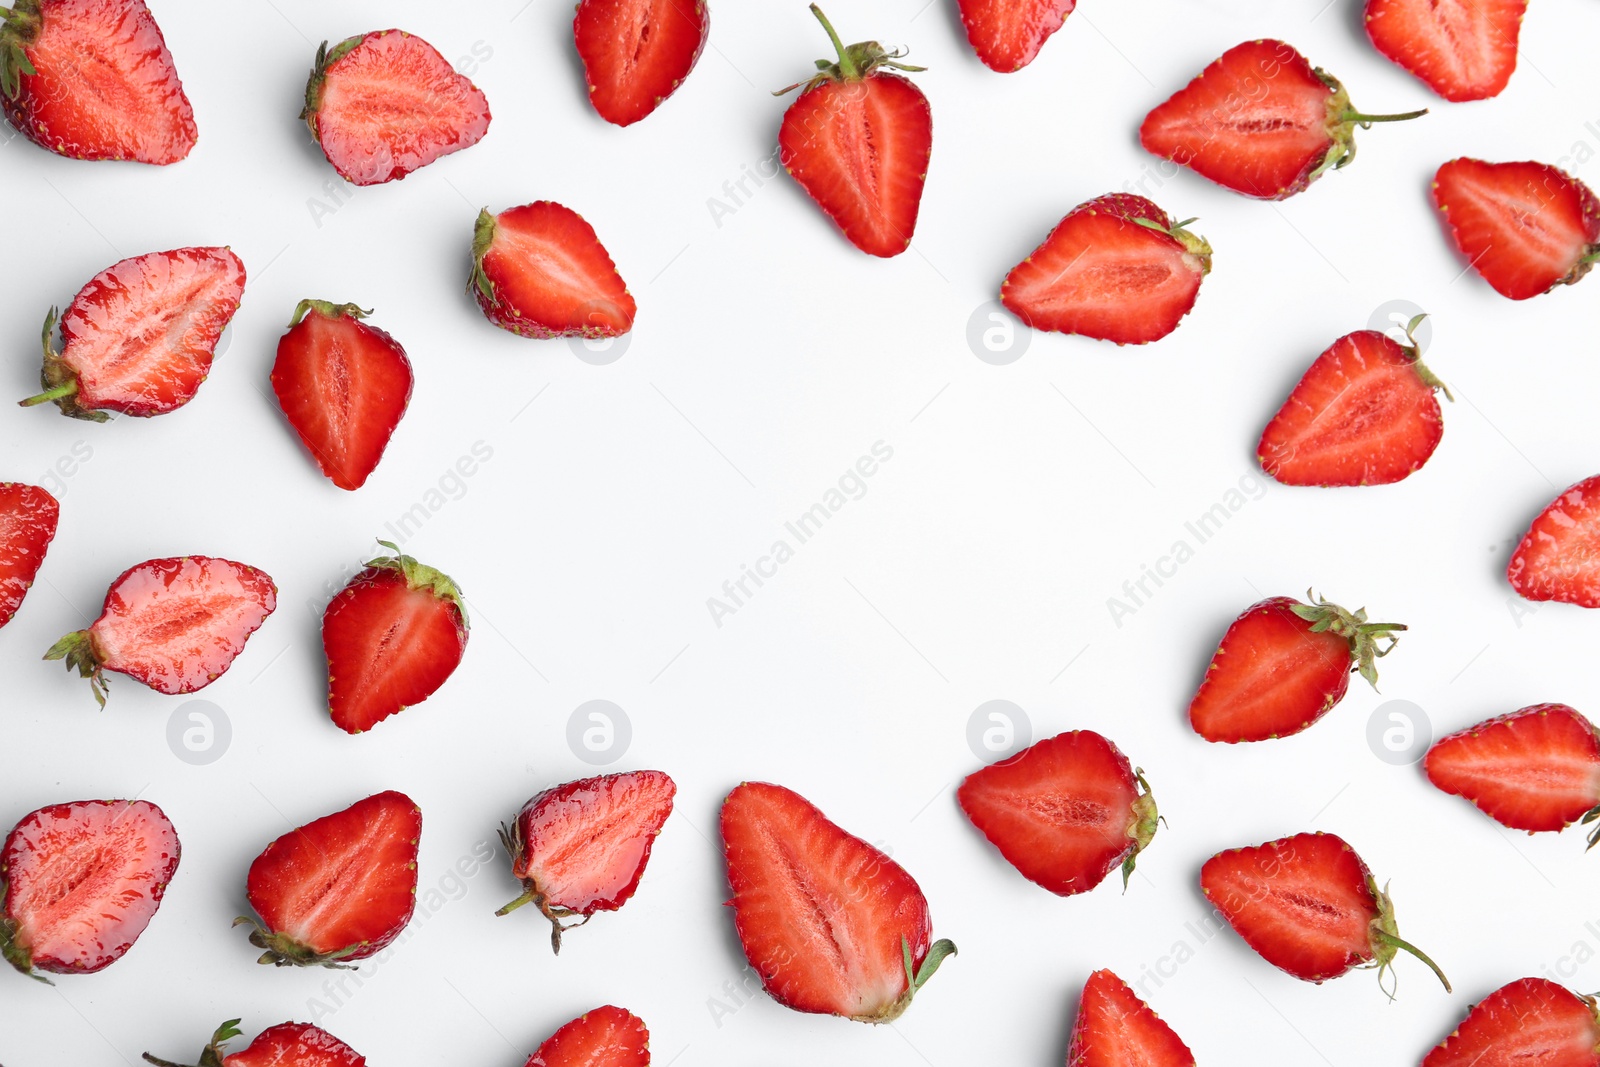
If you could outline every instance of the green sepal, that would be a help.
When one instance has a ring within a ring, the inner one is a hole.
[[[1411,120],[1428,114],[1427,109],[1397,114],[1370,115],[1354,110],[1348,93],[1338,79],[1317,67],[1313,73],[1332,91],[1326,102],[1325,130],[1332,143],[1324,159],[1305,181],[1307,185],[1329,170],[1342,169],[1355,159],[1356,149],[1354,134],[1356,127],[1367,129],[1374,123]]]
[[[253,946],[264,950],[257,963],[264,965],[304,967],[321,966],[333,969],[354,969],[352,965],[340,962],[364,947],[365,943],[358,943],[332,952],[320,953],[289,937],[269,930],[257,919],[250,917],[235,918],[233,926],[247,925],[253,928],[248,940]]]
[[[44,391],[19,402],[19,406],[30,407],[53,401],[64,415],[89,421],[106,422],[110,417],[107,412],[84,408],[77,402],[78,380],[76,372],[64,361],[54,345],[54,333],[60,310],[52,306],[45,319],[41,333],[42,362],[40,379]]]
[[[564,923],[560,920],[580,914],[567,908],[549,902],[544,892],[533,878],[522,879],[524,893],[494,912],[497,917],[503,917],[528,904],[534,904],[551,924],[551,943],[553,953],[559,955],[564,931],[585,925],[592,916],[584,915],[575,922]],[[520,831],[520,823],[510,828],[502,823],[499,832],[500,839],[512,862],[513,869],[519,864],[525,848]]]
[[[300,324],[308,313],[314,310],[324,317],[331,318],[347,317],[359,320],[372,314],[372,310],[364,310],[354,303],[336,304],[331,302],[307,298],[299,302],[289,325],[291,329]]]
[[[1398,984],[1383,986],[1385,975],[1389,973],[1398,951],[1404,950],[1428,966],[1439,979],[1447,992],[1453,992],[1450,982],[1440,968],[1429,956],[1413,945],[1399,937],[1393,904],[1386,887],[1380,889],[1369,874],[1366,886],[1377,904],[1377,914],[1369,923],[1369,945],[1374,957],[1370,965],[1377,968],[1380,986],[1392,1001]]]
[[[1415,333],[1423,321],[1428,317],[1426,313],[1419,313],[1411,318],[1403,329],[1410,344],[1402,347],[1417,374],[1424,384],[1437,391],[1442,392],[1446,399],[1453,403],[1453,397],[1448,388],[1420,359],[1420,346],[1416,340]]]
[[[861,42],[845,46],[827,18],[816,3],[811,3],[810,10],[822,25],[835,49],[837,58],[833,60],[821,59],[814,62],[818,73],[811,78],[774,92],[774,96],[782,96],[797,89],[807,91],[829,82],[851,82],[863,80],[880,67],[909,72],[921,72],[928,68],[898,62],[906,53],[902,50],[888,51],[877,41]]]
[[[17,100],[21,90],[20,81],[22,75],[36,75],[37,71],[26,53],[26,48],[36,40],[42,23],[39,0],[17,0],[10,9],[0,9],[0,18],[4,19],[0,27],[0,91],[6,99]]]
[[[851,1017],[856,1021],[878,1024],[890,1023],[900,1017],[911,1003],[915,995],[938,970],[945,959],[958,953],[955,944],[946,938],[936,941],[929,949],[920,969],[914,970],[914,963],[908,939],[903,934],[902,939],[903,962],[907,983],[906,991],[891,1004],[876,1014]]]
[[[463,629],[470,629],[468,614],[462,593],[458,585],[447,575],[435,568],[422,564],[413,557],[402,553],[396,544],[379,539],[378,543],[396,554],[369,560],[366,564],[367,568],[399,571],[405,578],[410,589],[427,590],[440,599],[448,601],[456,607]]]
[[[1308,603],[1291,605],[1292,613],[1311,624],[1310,633],[1329,632],[1346,638],[1350,645],[1352,660],[1362,677],[1377,689],[1376,660],[1388,654],[1398,642],[1397,633],[1408,629],[1404,624],[1368,622],[1365,608],[1352,613],[1335,604],[1329,603],[1308,590]],[[1380,646],[1385,639],[1389,643]]]
[[[317,114],[320,110],[327,69],[364,41],[367,35],[358,35],[344,40],[330,50],[327,40],[319,46],[314,66],[308,79],[305,94],[305,106],[300,116],[306,123],[314,138],[320,139],[317,123]]]
[[[1188,253],[1200,259],[1202,267],[1202,276],[1209,274],[1212,267],[1213,248],[1205,238],[1191,232],[1186,227],[1198,219],[1192,218],[1175,223],[1165,224],[1140,216],[1130,216],[1127,220],[1144,227],[1171,237],[1178,241]]]
[[[1128,830],[1128,836],[1133,842],[1132,848],[1122,863],[1121,869],[1125,892],[1136,866],[1138,856],[1153,839],[1158,829],[1161,817],[1148,782],[1141,768],[1135,768],[1134,772],[1137,782],[1143,791],[1134,801],[1131,807],[1133,818]]]
[[[484,207],[475,221],[472,251],[473,265],[466,292],[471,293],[475,290],[492,306],[499,307],[499,302],[495,288],[484,269],[484,259],[493,241],[497,226],[495,217]]]
[[[67,634],[58,640],[43,656],[46,661],[64,660],[68,671],[77,670],[81,677],[89,679],[92,691],[100,708],[104,708],[107,697],[107,685],[102,668],[103,659],[96,648],[92,632],[87,629]]]
[[[213,1034],[210,1042],[202,1052],[198,1064],[194,1067],[223,1067],[226,1051],[225,1046],[228,1041],[243,1034],[239,1027],[240,1019],[232,1019],[221,1024]],[[147,1052],[142,1057],[146,1062],[157,1067],[187,1067],[158,1058]]]

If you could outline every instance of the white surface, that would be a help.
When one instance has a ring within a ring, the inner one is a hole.
[[[1596,862],[1579,835],[1516,837],[1367,749],[1367,716],[1387,697],[1420,703],[1439,734],[1536,701],[1561,700],[1600,715],[1592,658],[1596,616],[1556,605],[1518,619],[1502,571],[1513,541],[1557,490],[1596,471],[1593,330],[1600,280],[1514,305],[1462,271],[1427,200],[1433,168],[1457,154],[1550,161],[1600,148],[1592,53],[1600,11],[1581,0],[1538,0],[1525,25],[1521,69],[1497,101],[1448,106],[1369,48],[1353,0],[1088,0],[1027,71],[1000,77],[972,58],[949,0],[836,0],[829,11],[844,37],[908,44],[936,118],[933,157],[914,251],[888,262],[856,254],[787,178],[767,182],[718,227],[706,202],[770,154],[784,103],[766,94],[803,76],[827,43],[802,4],[714,3],[710,47],[681,91],[642,125],[618,131],[588,110],[571,52],[568,2],[470,4],[154,1],[201,128],[192,158],[168,169],[64,161],[15,138],[0,148],[9,204],[0,337],[7,397],[34,391],[39,320],[118,257],[188,244],[230,243],[251,273],[227,349],[193,404],[170,416],[98,426],[0,404],[6,478],[34,480],[75,447],[93,449],[62,493],[62,527],[37,586],[0,641],[5,682],[0,824],[53,801],[141,794],[169,811],[186,852],[163,909],[134,951],[106,972],[45,987],[0,974],[0,1059],[9,1067],[135,1063],[140,1050],[191,1057],[218,1020],[244,1015],[246,1033],[309,1014],[330,974],[259,968],[235,917],[249,859],[283,830],[386,787],[407,790],[425,811],[420,880],[426,892],[536,790],[592,771],[565,744],[567,716],[586,699],[616,700],[632,718],[632,749],[614,767],[661,767],[679,782],[679,802],[635,900],[571,935],[557,960],[535,918],[492,916],[518,889],[497,857],[321,1022],[381,1066],[430,1062],[515,1067],[557,1024],[610,1001],[647,1020],[658,1064],[1060,1064],[1081,982],[1103,965],[1136,983],[1186,941],[1194,956],[1144,991],[1206,1064],[1413,1064],[1490,988],[1600,948]],[[1043,335],[1010,367],[979,362],[963,340],[968,316],[1068,208],[1140,177],[1140,118],[1231,44],[1280,35],[1344,81],[1367,110],[1436,109],[1419,123],[1365,131],[1356,163],[1281,206],[1248,201],[1185,174],[1151,191],[1216,245],[1215,270],[1177,334],[1143,350]],[[797,1014],[759,996],[718,1025],[708,1004],[742,974],[714,832],[719,797],[752,777],[796,787],[852,832],[887,844],[928,893],[937,931],[962,949],[892,1030]],[[1431,366],[1456,392],[1442,446],[1427,468],[1399,486],[1356,491],[1271,490],[1246,506],[1136,614],[1114,627],[1105,602],[1254,467],[1256,435],[1311,357],[1393,297],[1434,313]],[[969,714],[992,697],[1024,705],[1039,736],[1081,726],[1106,732],[1148,773],[1167,819],[1132,885],[1061,900],[1024,881],[983,844],[953,804],[953,785],[977,764],[964,739]],[[264,567],[279,583],[282,603],[227,675],[203,694],[232,718],[233,748],[214,766],[188,767],[167,749],[167,718],[182,704],[117,677],[102,714],[82,682],[37,656],[94,614],[110,579],[143,558],[185,553],[220,554]],[[1418,963],[1401,960],[1397,1004],[1364,972],[1316,988],[1272,970],[1229,932],[1198,944],[1198,866],[1214,851],[1312,828],[1342,833],[1393,888],[1403,934],[1434,954],[1458,986],[1448,997]],[[467,660],[441,694],[363,737],[348,738],[326,722],[318,620],[324,597],[477,441],[494,455],[404,546],[459,579],[474,611]],[[419,33],[452,58],[492,48],[473,74],[495,111],[486,141],[387,187],[342,187],[295,119],[316,42],[391,25]],[[1186,729],[1185,705],[1226,622],[1255,598],[1307,588],[1413,627],[1383,666],[1383,697],[1356,680],[1348,700],[1309,733],[1273,744],[1210,747]],[[591,220],[639,300],[638,326],[623,359],[604,367],[490,327],[462,291],[476,210],[557,198]],[[413,404],[372,481],[348,495],[317,474],[269,398],[274,341],[304,296],[360,302],[406,346],[418,373]],[[894,451],[866,488],[719,630],[705,603],[881,439]],[[1583,963],[1570,984],[1600,986],[1600,965]],[[309,201],[342,198],[317,226]]]

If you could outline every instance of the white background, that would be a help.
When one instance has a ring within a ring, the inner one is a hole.
[[[837,0],[829,11],[844,37],[908,45],[934,112],[935,144],[914,250],[888,262],[855,253],[787,177],[766,182],[717,225],[707,201],[770,155],[783,106],[767,92],[804,77],[827,43],[802,4],[714,3],[710,44],[687,84],[646,122],[615,130],[589,111],[571,45],[568,2],[500,0],[472,4],[154,1],[201,129],[193,156],[169,169],[66,161],[14,137],[0,149],[7,198],[0,394],[35,392],[39,321],[116,258],[190,244],[231,244],[251,271],[245,299],[211,379],[179,413],[100,426],[0,404],[5,477],[36,482],[75,447],[93,452],[63,483],[61,528],[35,590],[0,638],[5,745],[0,824],[50,802],[140,794],[162,805],[180,829],[185,858],[159,915],[129,956],[105,972],[45,986],[0,974],[0,1056],[7,1067],[134,1063],[140,1050],[191,1058],[217,1021],[243,1014],[246,1032],[309,1015],[329,973],[259,968],[235,917],[249,859],[282,831],[386,787],[406,790],[425,811],[420,874],[425,893],[535,791],[593,770],[567,747],[566,720],[582,701],[609,698],[632,718],[632,748],[610,768],[661,767],[679,782],[679,803],[634,901],[572,934],[556,960],[537,916],[491,914],[519,891],[501,858],[478,871],[322,1023],[380,1065],[443,1063],[515,1067],[562,1021],[608,1001],[644,1017],[659,1064],[1060,1064],[1083,979],[1107,966],[1142,988],[1205,1064],[1413,1064],[1489,989],[1543,972],[1594,989],[1600,940],[1599,873],[1579,834],[1516,837],[1369,750],[1365,724],[1384,698],[1416,701],[1440,734],[1542,700],[1597,713],[1593,614],[1560,605],[1520,617],[1502,572],[1514,542],[1549,498],[1595,469],[1593,318],[1600,280],[1514,305],[1462,270],[1427,198],[1432,170],[1452,156],[1559,161],[1599,185],[1600,112],[1592,56],[1600,9],[1581,0],[1538,0],[1525,25],[1520,70],[1497,101],[1449,106],[1370,49],[1353,0],[1088,0],[1025,72],[992,74],[971,55],[949,0]],[[1281,36],[1344,80],[1363,109],[1435,113],[1360,135],[1360,159],[1281,206],[1246,200],[1185,174],[1146,189],[1215,244],[1215,269],[1177,334],[1141,350],[1043,334],[1009,367],[980,362],[964,340],[968,317],[1068,208],[1141,178],[1138,121],[1230,45],[1258,36]],[[927,891],[937,931],[962,949],[893,1028],[798,1015],[761,996],[718,1020],[709,1003],[742,974],[715,832],[719,798],[744,778],[796,787],[847,829],[889,847]],[[1114,625],[1105,603],[1250,472],[1259,430],[1315,354],[1397,297],[1434,314],[1429,364],[1455,390],[1442,447],[1424,470],[1397,486],[1336,492],[1275,487],[1247,505],[1135,614]],[[965,736],[974,707],[997,697],[1026,707],[1036,738],[1074,727],[1102,730],[1147,771],[1167,819],[1132,884],[1061,900],[1026,882],[983,844],[953,803],[954,784],[978,765]],[[168,749],[167,720],[183,703],[114,676],[107,710],[41,652],[94,616],[109,581],[138,560],[187,553],[222,555],[263,567],[279,582],[281,604],[228,674],[202,694],[232,720],[232,748],[212,766],[187,766]],[[1342,833],[1393,888],[1403,934],[1435,954],[1458,988],[1448,997],[1419,964],[1401,960],[1396,1004],[1363,972],[1317,987],[1275,972],[1229,932],[1198,944],[1198,866],[1215,851],[1313,828]],[[357,738],[326,720],[319,609],[379,536],[480,440],[494,453],[404,546],[460,580],[475,623],[464,665],[435,698]],[[451,59],[493,50],[472,72],[495,112],[484,142],[389,186],[352,190],[338,181],[295,117],[316,43],[392,25],[423,35]],[[1357,678],[1344,705],[1295,739],[1240,747],[1208,746],[1186,728],[1185,706],[1226,623],[1253,600],[1308,588],[1411,626],[1373,693]],[[592,222],[639,300],[638,324],[624,357],[605,367],[490,327],[464,292],[473,216],[542,197],[566,202]],[[359,302],[405,345],[417,369],[413,403],[376,475],[352,495],[319,475],[285,425],[267,386],[275,342],[302,296]],[[714,626],[705,603],[881,439],[894,458],[737,613]]]

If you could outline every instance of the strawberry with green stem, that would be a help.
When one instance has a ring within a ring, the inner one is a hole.
[[[265,1029],[245,1048],[236,1052],[226,1051],[226,1043],[242,1035],[237,1018],[222,1024],[213,1034],[210,1042],[202,1051],[196,1067],[365,1067],[366,1059],[338,1038],[311,1024],[287,1022]],[[154,1056],[147,1052],[142,1058],[154,1067],[186,1067]]]

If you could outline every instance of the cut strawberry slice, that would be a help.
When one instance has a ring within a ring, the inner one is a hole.
[[[1496,97],[1506,86],[1516,66],[1519,33],[1528,0],[1366,0],[1365,23],[1370,40],[1382,55],[1409,71],[1446,100],[1469,101]]]
[[[459,73],[425,40],[399,30],[384,30],[350,38],[332,47],[322,43],[306,89],[306,104],[301,116],[337,173],[355,185],[372,185],[398,180],[441,157],[474,145],[486,134],[492,118],[485,95]]]
[[[283,1023],[263,1031],[243,1050],[231,1053],[226,1051],[226,1043],[242,1033],[238,1028],[239,1018],[224,1023],[215,1031],[210,1042],[202,1052],[198,1067],[365,1067],[366,1059],[341,1040],[313,1025],[298,1023]],[[143,1059],[156,1067],[185,1067],[145,1053]]]
[[[225,672],[244,647],[247,640],[276,607],[276,588],[271,578],[259,569],[227,560],[199,556],[150,560],[127,570],[109,588],[101,616],[87,629],[63,636],[45,655],[45,660],[64,660],[68,668],[89,679],[97,701],[103,708],[106,696],[105,670],[126,674],[156,691],[167,694],[189,693],[204,688]]]
[[[5,626],[15,615],[33,582],[56,532],[59,518],[59,504],[51,494],[42,488],[20,483],[0,482],[0,627]]]
[[[127,160],[163,166],[186,158],[198,138],[193,113],[158,25],[142,0],[17,0],[0,14],[0,100],[10,123],[38,145],[63,156],[91,160]]]
[[[20,972],[32,975],[34,970],[62,974],[98,972],[124,956],[149,925],[179,864],[181,849],[174,826],[160,808],[144,800],[85,801],[42,808],[26,816],[10,833],[0,853],[0,954]]]
[[[955,946],[947,940],[933,942],[926,900],[913,878],[883,852],[844,831],[798,794],[777,785],[746,782],[735,789],[722,804],[721,827],[737,931],[745,954],[771,996],[797,1011],[838,1015],[865,1022],[884,1023],[899,1017]]]
[[[1536,518],[1514,552],[1507,569],[1507,579],[1517,594],[1531,601],[1561,601],[1589,608],[1600,607],[1600,475],[1575,484],[1550,503]]]
[[[1500,987],[1474,1006],[1453,1034],[1426,1055],[1421,1067],[1524,1067],[1535,1064],[1541,1067],[1600,1067],[1600,1020],[1595,997],[1579,996],[1553,982],[1540,978],[1525,978]]]
[[[1580,819],[1586,824],[1600,820],[1600,741],[1591,722],[1567,704],[1538,704],[1479,724],[1438,741],[1427,753],[1424,765],[1429,780],[1442,791],[1466,798],[1488,816],[1509,827],[1534,832],[1560,830]],[[1600,840],[1599,827],[1590,836],[1590,848]]]
[[[636,308],[635,301],[593,228],[574,211],[554,202],[540,201],[491,215],[484,208],[476,223],[473,246],[474,268],[469,287],[487,318],[497,326],[520,335],[537,338],[575,336],[593,339],[618,336],[631,330]]]
[[[617,126],[627,126],[648,116],[674,92],[695,67],[709,33],[708,9],[704,0],[580,0],[573,25],[576,48],[583,63],[590,102],[601,117]]]
[[[1067,1058],[1067,1067],[1195,1067],[1194,1055],[1173,1030],[1111,970],[1100,970],[1091,974],[1082,992]]]
[[[531,1055],[523,1067],[646,1067],[650,1062],[648,1030],[641,1019],[622,1008],[607,1005],[592,1010],[562,1026]]]
[[[586,922],[596,912],[617,910],[632,897],[644,872],[655,839],[670,814],[676,787],[670,776],[658,771],[639,771],[587,778],[557,786],[529,799],[509,828],[502,826],[501,838],[512,860],[514,874],[523,884],[525,892],[495,914],[503,916],[530,902],[552,923],[552,949],[559,954],[563,931]],[[579,921],[566,925],[561,920],[576,916]]]
[[[403,793],[391,791],[366,798],[342,811],[320,818],[271,842],[251,865],[248,878],[248,898],[260,919],[241,917],[234,924],[253,926],[250,943],[265,950],[257,962],[279,966],[340,966],[376,955],[397,938],[413,916],[416,900],[418,846],[422,824],[420,808]]]
[[[1076,0],[959,0],[960,15],[969,41],[981,61],[991,69],[1004,73],[1015,72],[1033,61],[1045,43],[1061,26],[1074,9]]]
[[[60,319],[62,350],[56,351],[51,341],[58,313],[53,308],[44,322],[42,382],[45,391],[20,403],[27,407],[53,400],[66,416],[105,422],[108,410],[141,417],[166,414],[188,403],[209,374],[219,338],[239,306],[246,279],[243,264],[227,247],[204,247],[152,253],[120,261],[95,276],[81,289]]]

